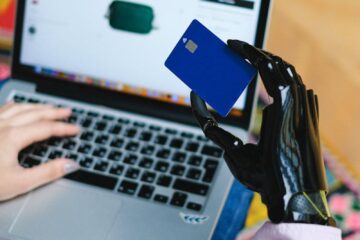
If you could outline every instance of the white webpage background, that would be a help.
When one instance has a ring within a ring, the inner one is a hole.
[[[154,29],[146,35],[116,30],[110,27],[109,22],[105,17],[108,8],[112,1],[90,0],[38,0],[38,4],[32,4],[33,0],[27,0],[22,46],[21,63],[27,65],[44,67],[75,74],[84,75],[130,85],[182,96],[188,96],[190,89],[180,81],[164,66],[164,62],[191,21],[196,18],[223,40],[232,39],[240,39],[254,44],[260,5],[260,0],[255,0],[254,10],[198,0],[179,0],[175,1],[157,0],[150,0],[128,1],[150,5],[154,10]],[[235,105],[235,108],[243,109],[245,102],[246,90]],[[31,26],[36,28],[36,34],[30,34],[28,30]]]

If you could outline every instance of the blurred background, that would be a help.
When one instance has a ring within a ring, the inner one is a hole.
[[[359,200],[360,192],[360,75],[360,0],[314,0],[310,1],[298,0],[274,0],[267,45],[266,49],[282,57],[287,61],[295,66],[308,88],[313,88],[318,95],[320,102],[320,124],[322,140],[330,190],[329,200],[331,209],[344,233],[343,237],[349,239],[360,239],[360,204]],[[11,47],[14,24],[15,0],[0,0],[0,77],[1,83],[9,77],[9,67]],[[262,222],[266,219],[266,211],[259,198],[256,194],[253,199],[245,225],[245,229],[239,234],[239,239],[248,239]],[[262,88],[260,98],[256,120],[253,131],[256,138],[261,120],[261,111],[268,101],[267,95]]]

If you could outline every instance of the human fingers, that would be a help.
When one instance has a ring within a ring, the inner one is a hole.
[[[21,173],[19,173],[19,179],[16,180],[18,184],[14,184],[17,189],[16,195],[18,195],[32,190],[62,177],[67,174],[77,171],[81,167],[77,163],[71,160],[67,159],[56,159],[51,161],[50,161],[41,165],[31,168],[25,169],[21,169]]]
[[[13,127],[6,130],[6,136],[9,142],[11,142],[15,148],[16,151],[19,151],[32,144],[36,142],[42,141],[51,137],[59,137],[72,136],[77,134],[80,132],[80,128],[77,126],[65,123],[60,122],[48,121],[41,121],[27,125],[18,127]]]
[[[18,126],[25,125],[40,121],[47,120],[57,120],[64,119],[70,116],[72,111],[70,110],[72,109],[58,108],[40,108],[38,109],[32,109],[22,112],[21,112],[10,118],[5,121],[4,124],[10,126]]]
[[[0,110],[0,119],[7,119],[20,113],[25,111],[39,109],[51,108],[53,106],[46,104],[47,105],[39,104],[22,104],[10,103],[8,106],[7,104],[1,112]]]

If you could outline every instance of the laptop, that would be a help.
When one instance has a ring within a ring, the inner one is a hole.
[[[240,39],[262,47],[265,37],[271,0],[182,0],[166,1],[154,0],[124,1],[74,0],[19,0],[17,6],[16,29],[13,53],[12,79],[0,92],[0,102],[14,101],[20,103],[49,103],[73,109],[72,116],[65,121],[82,126],[82,132],[77,136],[63,139],[55,138],[29,146],[20,153],[19,161],[22,166],[29,168],[59,157],[68,157],[81,164],[81,170],[55,182],[12,200],[0,203],[0,239],[12,239],[60,240],[67,239],[105,240],[118,239],[210,239],[217,223],[233,179],[223,159],[221,149],[206,139],[196,124],[191,113],[189,97],[190,90],[170,73],[164,66],[165,59],[192,20],[197,19],[224,40],[229,39]],[[246,141],[256,97],[256,80],[242,95],[227,119],[221,120],[225,127]]]

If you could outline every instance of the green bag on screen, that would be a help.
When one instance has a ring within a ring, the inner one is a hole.
[[[143,34],[149,34],[153,27],[154,12],[152,8],[146,5],[129,2],[121,1],[113,1],[109,7],[109,14],[108,14],[110,26],[115,29],[120,30]]]

